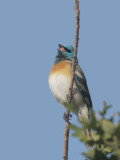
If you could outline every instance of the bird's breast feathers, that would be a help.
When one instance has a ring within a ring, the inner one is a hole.
[[[68,101],[67,100],[67,95],[69,94],[69,90],[71,81],[72,71],[71,66],[69,61],[64,61],[66,62],[61,62],[53,66],[50,73],[48,81],[50,89],[52,93],[55,98],[60,104],[64,106]],[[80,91],[75,82],[74,81],[73,88],[73,100],[72,105],[73,103],[74,108],[78,108],[78,112],[81,112],[78,114],[81,114],[85,116],[88,116],[88,109],[83,97],[83,96],[80,92]],[[79,107],[82,107],[80,110]]]
[[[64,75],[67,76],[71,76],[72,70],[70,65],[70,61],[66,60],[68,61],[64,61],[56,64],[52,66],[52,68],[50,73],[49,78],[53,75],[55,74],[59,74],[59,73]]]
[[[50,73],[48,82],[53,95],[54,95],[54,96],[59,103],[61,104],[65,103],[67,99],[66,97],[69,92],[69,89],[71,80],[71,76],[72,70],[70,64],[70,62],[68,61],[64,61],[62,62],[61,62],[53,66]]]

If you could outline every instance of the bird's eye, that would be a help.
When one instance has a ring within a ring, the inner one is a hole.
[[[67,49],[68,48],[64,47],[65,51],[69,53],[71,53],[71,50]]]

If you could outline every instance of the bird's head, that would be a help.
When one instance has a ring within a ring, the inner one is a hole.
[[[69,60],[72,61],[73,59],[74,52],[74,48],[70,45],[64,45],[64,46],[59,44],[59,47],[58,52],[55,59],[55,63],[54,61],[55,64],[65,60]]]

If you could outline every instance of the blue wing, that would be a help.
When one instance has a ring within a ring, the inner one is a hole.
[[[91,99],[87,85],[86,79],[84,74],[81,68],[77,65],[76,67],[75,76],[75,82],[77,86],[85,101],[89,110],[92,109],[92,103]]]

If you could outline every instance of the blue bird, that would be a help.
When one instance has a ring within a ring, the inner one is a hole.
[[[69,95],[69,91],[72,73],[72,65],[74,52],[74,48],[70,45],[64,45],[66,46],[60,45],[59,44],[59,48],[57,54],[55,58],[54,63],[51,70],[48,81],[50,89],[53,95],[58,102],[59,103],[64,106],[68,103],[67,98],[68,93]],[[76,66],[74,81],[73,88],[73,99],[72,104],[75,109],[79,120],[83,119],[81,118],[83,117],[89,119],[90,117],[90,112],[92,108],[92,103],[89,91],[87,85],[86,79],[84,74],[82,70],[78,64]],[[87,137],[90,138],[90,132],[88,129],[86,132]]]

